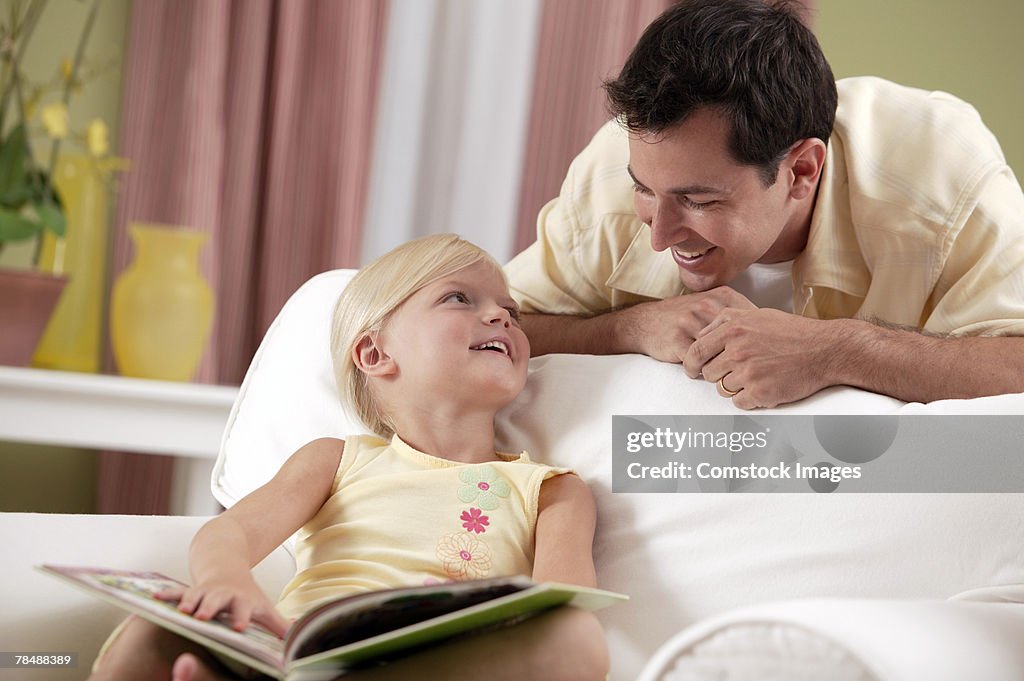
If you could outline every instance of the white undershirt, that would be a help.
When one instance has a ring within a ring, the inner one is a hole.
[[[758,307],[765,307],[777,309],[792,313],[793,305],[792,272],[792,261],[778,263],[766,264],[755,263],[729,283],[729,286],[745,296]]]

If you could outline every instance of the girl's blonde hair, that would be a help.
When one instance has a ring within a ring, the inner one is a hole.
[[[380,331],[392,313],[409,297],[432,282],[483,260],[492,264],[498,272],[502,272],[500,264],[479,247],[452,234],[439,234],[420,238],[404,244],[385,254],[360,270],[340,295],[334,310],[332,322],[331,351],[337,388],[343,405],[375,433],[387,437],[394,433],[393,422],[381,409],[371,392],[367,377],[353,362],[353,349],[366,334]]]

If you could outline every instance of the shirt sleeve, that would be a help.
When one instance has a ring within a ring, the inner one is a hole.
[[[925,330],[964,336],[1024,336],[1024,195],[1010,168],[1006,167],[987,181],[979,195],[979,201],[953,243],[931,298],[932,310],[926,321]]]
[[[585,273],[581,270],[577,250],[579,231],[576,227],[571,195],[563,190],[559,197],[551,201],[542,208],[538,216],[537,240],[508,263],[505,267],[512,295],[525,313],[568,314],[584,314],[607,307],[589,284]]]
[[[632,210],[632,194],[627,172],[628,150],[625,134],[615,121],[609,121],[571,164],[558,196],[542,208],[537,218],[537,240],[505,266],[511,292],[524,311],[552,314],[586,314],[607,311],[614,303],[607,282],[619,258],[635,234],[638,222]],[[629,223],[630,229],[624,230],[619,223]]]

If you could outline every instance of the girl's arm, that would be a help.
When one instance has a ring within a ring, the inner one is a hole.
[[[596,575],[593,560],[593,542],[596,518],[596,508],[591,491],[579,477],[573,474],[563,474],[547,480],[542,484],[538,503],[539,511],[535,532],[535,554],[532,578],[536,581],[554,581],[592,587],[596,586]],[[552,614],[546,622],[553,629],[544,635],[542,644],[534,643],[530,654],[523,657],[530,670],[529,675],[521,678],[583,679],[596,681],[605,678],[610,666],[608,651],[602,627],[593,612],[564,607]],[[528,637],[540,631],[520,626],[520,636]]]
[[[564,474],[546,480],[541,487],[538,505],[539,512],[535,532],[535,554],[532,578],[536,581],[554,581],[592,587],[596,586],[596,576],[593,561],[593,541],[595,528],[596,510],[592,494],[586,484],[575,474]]]
[[[279,614],[252,577],[251,569],[315,515],[329,496],[344,448],[344,441],[333,438],[322,438],[306,444],[291,456],[271,481],[245,497],[232,507],[208,522],[197,533],[190,548],[190,569],[194,585],[182,594],[165,594],[165,598],[181,596],[179,610],[207,621],[223,611],[231,611],[233,628],[241,631],[254,619],[282,637],[290,624]]]

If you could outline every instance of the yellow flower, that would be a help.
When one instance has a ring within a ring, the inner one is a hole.
[[[63,103],[53,103],[43,107],[41,114],[43,124],[49,136],[55,139],[61,139],[67,136],[69,127],[68,120],[68,111],[66,107]]]
[[[90,152],[94,157],[98,157],[106,155],[109,150],[108,128],[102,119],[97,118],[90,123],[87,130],[87,145]]]
[[[65,57],[61,62],[60,71],[61,80],[68,86],[73,93],[78,93],[82,91],[82,82],[80,78],[72,79],[74,75],[74,64],[70,58]]]
[[[29,93],[24,102],[24,116],[25,120],[31,120],[36,114],[41,98],[43,89],[38,86],[32,86],[29,91]]]

